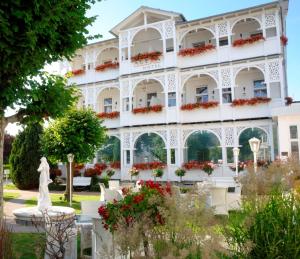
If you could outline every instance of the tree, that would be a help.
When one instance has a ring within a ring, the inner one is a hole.
[[[12,150],[10,158],[11,170],[11,177],[14,184],[20,189],[30,189],[38,187],[39,181],[39,174],[37,170],[40,163],[40,159],[42,155],[40,147],[40,137],[43,131],[42,125],[35,123],[27,126],[16,138],[13,144]]]
[[[1,65],[0,74],[0,85],[1,89],[0,94],[0,220],[3,215],[3,146],[5,129],[8,123],[12,123],[31,118],[36,119],[45,116],[56,116],[56,112],[60,113],[63,112],[62,106],[67,106],[68,99],[53,109],[55,106],[52,98],[56,92],[47,87],[47,92],[41,86],[53,86],[54,78],[48,79],[44,77],[40,80],[35,80],[31,77],[38,75],[45,64],[49,64],[63,58],[71,58],[75,51],[87,43],[86,35],[88,26],[95,20],[95,17],[86,17],[86,12],[95,1],[93,0],[64,0],[58,1],[54,0],[44,1],[36,0],[20,1],[2,0],[0,3],[0,61]],[[14,116],[5,117],[5,110],[8,108],[15,108],[21,107]],[[51,95],[48,100],[47,93]]]
[[[4,164],[7,164],[9,162],[9,158],[11,151],[13,142],[15,138],[14,136],[7,134],[5,134],[4,139],[4,147],[3,160]]]
[[[94,157],[96,152],[104,142],[106,138],[105,129],[101,124],[101,122],[97,117],[95,112],[89,109],[79,109],[81,110],[72,109],[65,114],[65,116],[57,119],[45,130],[41,140],[42,148],[43,152],[51,162],[68,162],[67,158],[67,154],[71,153],[74,154],[74,161],[77,163],[83,163],[89,161]],[[69,191],[69,181],[67,178],[67,194]],[[66,167],[69,171],[69,166]]]

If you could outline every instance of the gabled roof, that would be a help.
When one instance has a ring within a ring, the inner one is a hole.
[[[134,21],[135,21],[136,18],[145,13],[154,14],[163,17],[174,18],[178,21],[186,21],[185,17],[180,13],[169,11],[159,9],[145,6],[142,6],[139,8],[126,18],[110,30],[111,33],[116,36],[118,35],[120,30],[121,30],[127,26]]]

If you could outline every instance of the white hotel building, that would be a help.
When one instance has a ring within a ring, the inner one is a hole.
[[[127,172],[134,164],[162,160],[166,164],[162,180],[179,180],[174,171],[190,160],[205,161],[212,160],[218,165],[212,176],[217,178],[234,176],[229,167],[232,163],[232,147],[241,147],[240,160],[249,159],[249,148],[246,142],[251,136],[259,137],[262,141],[261,150],[259,155],[261,159],[272,160],[279,154],[300,154],[294,143],[292,150],[289,145],[281,147],[278,136],[279,121],[277,113],[286,108],[287,86],[286,69],[285,23],[289,1],[277,1],[231,12],[188,21],[179,13],[142,6],[112,29],[113,38],[88,45],[78,51],[72,62],[62,62],[61,67],[62,72],[73,71],[77,74],[69,78],[69,83],[75,83],[82,92],[80,105],[93,108],[97,113],[112,113],[118,117],[104,119],[103,123],[107,128],[108,135],[120,140],[120,158],[121,168],[114,177],[124,180],[131,179]],[[190,181],[202,179],[206,174],[200,170],[188,170],[184,179]],[[144,170],[139,173],[142,180],[151,177],[151,170]],[[291,129],[299,144],[298,133],[300,126],[296,118],[296,128]],[[257,96],[265,101],[254,105],[248,105],[257,102]],[[159,154],[152,154],[154,146]],[[213,102],[212,108],[204,107]],[[103,160],[97,156],[94,162]],[[152,52],[159,52],[156,57]],[[150,110],[153,106],[159,109]]]

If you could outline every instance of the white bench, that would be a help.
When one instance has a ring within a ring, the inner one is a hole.
[[[74,177],[73,180],[73,186],[76,187],[82,187],[89,186],[91,183],[91,177]]]

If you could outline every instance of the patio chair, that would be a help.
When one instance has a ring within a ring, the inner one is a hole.
[[[227,200],[227,188],[225,187],[213,187],[210,189],[211,203],[211,207],[213,207],[216,215],[228,215]]]
[[[112,190],[119,190],[120,188],[120,182],[117,180],[110,180],[108,181],[109,187],[109,189]]]
[[[120,200],[122,199],[122,195],[117,191],[119,190],[112,190],[105,188],[104,184],[103,183],[99,183],[101,193],[100,197],[100,201],[108,202],[112,202],[114,200]]]

